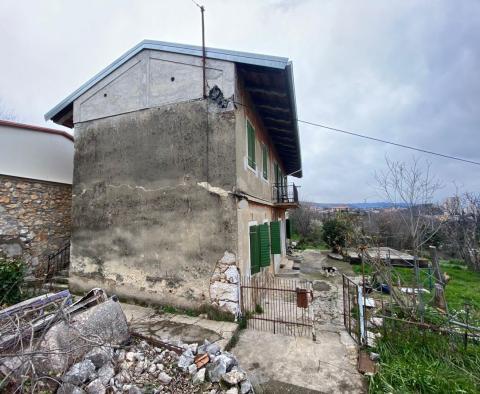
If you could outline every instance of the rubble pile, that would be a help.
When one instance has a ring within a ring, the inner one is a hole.
[[[168,343],[131,333],[119,302],[115,297],[108,299],[102,289],[95,289],[80,300],[72,304],[63,303],[56,311],[37,317],[38,301],[43,309],[46,301],[37,299],[0,311],[0,318],[8,322],[20,316],[29,316],[42,324],[34,323],[28,331],[27,324],[14,326],[5,324],[5,330],[15,327],[12,333],[5,332],[8,340],[0,340],[0,392],[4,390],[22,392],[26,391],[67,394],[96,394],[117,393],[138,394],[175,393],[242,394],[253,393],[252,385],[232,354],[222,350],[218,344],[205,340],[203,344]]]
[[[222,352],[217,344],[206,341],[200,347],[196,344],[177,344],[185,350],[180,356],[174,351],[153,346],[141,339],[124,348],[113,349],[108,347],[101,347],[95,348],[86,354],[82,361],[73,364],[70,368],[60,379],[62,383],[57,392],[61,394],[83,394],[126,393],[130,394],[151,393],[204,393],[215,394],[219,393],[236,394],[241,394],[253,393],[253,388],[244,371],[238,366],[238,362],[230,352]]]

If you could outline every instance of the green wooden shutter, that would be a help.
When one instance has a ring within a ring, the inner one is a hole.
[[[263,160],[262,167],[263,171],[263,175],[264,179],[268,179],[268,150],[266,145],[263,145],[262,148]]]
[[[270,222],[271,247],[271,253],[274,254],[281,254],[280,230],[280,221]]]
[[[265,267],[270,265],[270,244],[269,227],[267,223],[258,226],[259,230],[260,252],[260,266]]]
[[[292,235],[292,223],[291,219],[286,219],[286,237],[289,239],[291,239]]]
[[[251,275],[260,271],[260,252],[259,243],[258,226],[250,226],[250,253]]]
[[[249,121],[247,119],[247,133],[248,161],[248,165],[254,169],[256,169],[255,152],[255,131],[253,127]]]

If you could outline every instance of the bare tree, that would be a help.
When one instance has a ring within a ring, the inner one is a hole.
[[[433,203],[435,193],[443,186],[438,179],[431,174],[431,164],[427,161],[423,167],[419,160],[415,158],[411,163],[407,163],[399,161],[393,161],[386,158],[387,169],[374,175],[376,180],[385,198],[396,206],[398,214],[402,222],[405,226],[408,237],[408,242],[414,255],[417,256],[420,248],[434,237],[440,229],[441,223],[434,214],[439,210]]]
[[[455,255],[461,257],[472,270],[476,271],[480,271],[480,256],[478,251],[480,243],[480,194],[470,193],[459,194],[457,190],[456,196],[448,198],[444,206],[447,217],[445,225],[444,235],[447,241],[449,248],[453,251]]]
[[[307,203],[302,203],[302,205],[296,209],[289,212],[289,216],[297,233],[304,238],[308,237],[312,231],[313,221],[318,218],[315,212]]]

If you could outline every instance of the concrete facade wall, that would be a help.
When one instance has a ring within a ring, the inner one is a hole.
[[[69,184],[71,185],[73,172],[73,157],[74,145],[72,141],[62,136],[26,129],[15,127],[0,125],[0,174],[38,180]]]
[[[46,259],[49,254],[56,251],[69,241],[71,229],[71,197],[72,189],[71,185],[0,175],[0,256],[25,261],[29,274],[40,274],[44,271]]]
[[[278,163],[283,172],[284,171],[282,163],[264,125],[251,100],[248,93],[244,88],[244,83],[240,76],[236,83],[236,87],[235,96],[237,101],[243,104],[238,106],[236,113],[237,177],[237,189],[265,202],[272,203],[272,185],[275,181],[274,172],[274,162]],[[256,162],[256,171],[248,166],[247,137],[247,118],[253,126],[255,130],[256,140],[255,152]],[[267,145],[269,156],[268,165],[268,177],[266,181],[263,176],[262,149],[262,145]]]
[[[251,100],[248,93],[244,88],[244,81],[239,77],[236,82],[236,100],[243,104],[238,106],[236,113],[236,154],[237,190],[253,198],[249,201],[244,200],[237,203],[238,229],[238,264],[243,275],[250,275],[250,246],[249,225],[278,220],[282,220],[281,228],[283,236],[282,240],[285,241],[285,210],[274,207],[272,200],[272,187],[275,182],[274,163],[277,163],[284,172],[282,163],[264,125]],[[247,118],[255,129],[256,143],[255,151],[256,163],[256,171],[248,166],[247,155]],[[262,144],[268,147],[268,176],[265,180],[263,176]],[[284,249],[281,255],[271,255],[271,271],[277,271],[281,261],[287,254]]]
[[[190,308],[208,302],[210,278],[218,261],[227,250],[236,254],[236,199],[227,192],[235,186],[235,116],[231,109],[222,111],[203,100],[168,105],[81,123],[75,124],[75,158],[73,204],[73,226],[70,277],[70,284],[74,290],[86,290],[98,285],[127,299],[175,305]]]
[[[78,123],[148,108],[152,108],[175,103],[203,99],[203,75],[201,58],[185,55],[147,50],[144,50],[131,59],[79,97],[74,103],[74,124]],[[207,59],[207,66],[206,73],[208,86],[212,88],[216,84],[223,92],[225,97],[230,97],[234,94],[235,86],[235,71],[234,64],[229,62]]]

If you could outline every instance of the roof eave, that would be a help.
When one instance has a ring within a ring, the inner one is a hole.
[[[294,173],[293,171],[290,175],[301,179],[303,175],[302,172],[301,151],[300,146],[299,133],[297,117],[296,101],[294,84],[293,69],[293,65],[291,61],[289,61],[285,68],[287,75],[288,88],[290,92],[290,103],[292,112],[293,128],[295,138],[296,146],[298,153],[297,170],[296,168]]]
[[[202,47],[198,46],[171,43],[159,41],[148,40],[144,40],[118,58],[112,63],[89,80],[55,106],[44,115],[46,121],[51,120],[68,106],[72,104],[74,100],[127,61],[144,49],[148,49],[190,55],[200,57],[202,56]],[[278,69],[284,69],[288,64],[287,58],[243,52],[212,48],[206,47],[206,54],[207,58],[212,59],[228,61],[239,63],[256,65]]]

